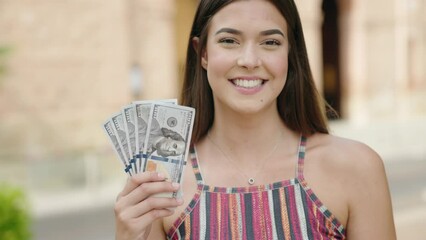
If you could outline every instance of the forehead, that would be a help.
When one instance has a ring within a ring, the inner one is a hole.
[[[239,1],[235,1],[224,7],[213,16],[211,20],[210,30],[214,31],[220,28],[225,27],[238,28],[236,29],[247,27],[251,29],[256,27],[265,28],[278,28],[287,33],[287,27],[286,20],[277,8],[271,3],[265,0],[241,0]]]
[[[172,142],[177,144],[178,146],[186,144],[185,143],[185,142],[181,140],[176,140],[169,138],[168,137],[168,141]]]

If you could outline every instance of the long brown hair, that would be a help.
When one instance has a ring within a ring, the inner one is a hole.
[[[324,133],[328,133],[327,119],[325,115],[325,103],[315,87],[308,59],[302,26],[296,5],[293,0],[269,0],[281,13],[286,20],[288,25],[288,37],[290,48],[288,57],[289,61],[287,80],[284,87],[277,100],[277,108],[282,119],[289,128],[300,133],[308,136],[317,132]],[[196,114],[193,132],[192,141],[197,142],[206,135],[213,123],[214,117],[214,108],[212,92],[207,79],[207,74],[201,65],[201,52],[205,49],[208,35],[209,24],[212,17],[221,9],[227,5],[238,0],[201,0],[196,13],[188,42],[184,81],[181,93],[181,104],[193,107],[197,110]],[[194,49],[193,40],[194,36],[199,38],[198,49]]]

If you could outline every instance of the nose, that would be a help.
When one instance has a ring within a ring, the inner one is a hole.
[[[175,144],[171,143],[167,146],[167,150],[170,151],[172,151],[176,149]]]
[[[261,60],[256,50],[256,46],[253,44],[248,44],[243,48],[242,49],[240,55],[237,60],[237,65],[248,69],[254,69],[260,66],[261,64]]]

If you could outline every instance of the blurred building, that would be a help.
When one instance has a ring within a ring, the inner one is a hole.
[[[306,31],[306,36],[309,47],[311,60],[314,72],[319,85],[323,85],[324,96],[346,119],[365,122],[375,118],[403,118],[425,113],[426,73],[426,16],[422,13],[426,12],[426,2],[422,0],[394,0],[390,1],[382,0],[316,0],[307,2],[302,0],[298,2]]]
[[[34,170],[43,173],[47,170],[40,165],[44,161],[58,161],[62,159],[81,159],[81,169],[87,169],[87,155],[115,158],[101,128],[102,122],[124,105],[135,99],[177,98],[183,69],[188,35],[197,0],[114,0],[110,1],[92,0],[44,0],[32,1],[0,0],[0,46],[7,46],[11,50],[5,61],[7,71],[0,79],[0,164],[23,163],[27,170],[4,170],[2,177],[14,179],[18,178],[33,184]],[[404,118],[426,115],[426,0],[312,0],[308,1],[297,1],[302,19],[312,68],[317,83],[326,98],[341,114],[342,118],[359,123],[368,123],[371,119]],[[69,166],[64,163],[58,172]]]

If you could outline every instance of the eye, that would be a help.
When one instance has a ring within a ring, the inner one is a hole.
[[[264,40],[263,44],[269,46],[280,46],[281,44],[281,42],[275,39],[269,39],[265,41]]]
[[[177,144],[175,142],[173,145],[173,148],[177,149],[175,148],[177,148]]]
[[[218,43],[226,45],[230,45],[237,44],[237,41],[235,39],[231,38],[227,37],[229,38],[223,38],[219,39]]]

